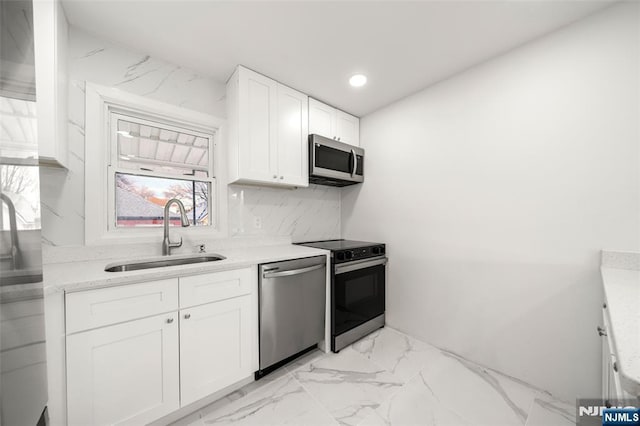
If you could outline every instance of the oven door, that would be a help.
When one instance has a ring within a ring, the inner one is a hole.
[[[353,146],[317,135],[310,135],[310,169],[309,171],[311,176],[321,177],[357,183],[364,181],[364,150],[359,147]]]
[[[388,258],[382,257],[340,264],[335,266],[333,297],[332,335],[336,336],[355,328],[370,320],[383,314],[385,309],[385,266]]]

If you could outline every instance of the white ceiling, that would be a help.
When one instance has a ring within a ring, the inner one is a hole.
[[[472,66],[584,17],[610,4],[612,0],[598,1],[412,1],[292,1],[284,2],[262,1],[130,1],[62,0],[70,24],[102,37],[151,55],[196,70],[221,82],[227,81],[236,64],[242,64],[321,100],[359,116],[364,115]],[[356,72],[366,74],[370,81],[365,87],[357,89],[348,86],[348,78]]]

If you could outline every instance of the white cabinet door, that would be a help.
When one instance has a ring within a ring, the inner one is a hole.
[[[336,119],[336,109],[309,97],[309,134],[317,134],[332,139],[336,139],[337,137],[335,125]]]
[[[182,406],[187,405],[223,388],[250,376],[252,372],[253,349],[252,340],[254,330],[251,311],[251,296],[243,296],[180,311],[180,356],[181,362],[180,379],[181,401]]]
[[[67,78],[66,65],[67,61],[68,27],[64,12],[59,0],[42,0],[33,3],[34,36],[34,45],[37,95],[38,123],[38,138],[39,158],[40,162],[56,166],[67,167]]]
[[[227,106],[229,126],[229,182],[234,183],[265,184],[271,186],[308,186],[308,146],[308,97],[269,78],[239,66],[227,84]]]
[[[278,177],[277,172],[277,129],[274,117],[277,109],[277,82],[259,74],[244,68],[239,68],[239,110],[238,114],[239,158],[239,175],[245,179],[255,181],[276,181]]]
[[[358,118],[309,97],[309,134],[317,134],[332,139],[352,145],[359,146],[359,118]]]
[[[336,134],[339,141],[353,145],[359,146],[359,119],[356,117],[339,110],[336,110]]]
[[[278,84],[278,93],[277,125],[278,133],[278,179],[283,183],[296,186],[308,186],[308,97],[304,94],[280,84]]]
[[[75,334],[67,336],[67,365],[68,419],[69,425],[137,425],[144,424],[161,417],[179,408],[179,358],[177,313],[174,312]]]

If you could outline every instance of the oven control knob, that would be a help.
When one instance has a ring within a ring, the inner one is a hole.
[[[381,254],[381,247],[374,247],[372,248],[372,252],[374,255],[378,255]]]
[[[346,258],[344,259],[349,260],[353,258],[353,252],[351,251],[346,251],[345,253],[344,251],[345,257]]]
[[[345,261],[345,252],[337,252],[336,256],[337,260],[343,261],[344,259]]]

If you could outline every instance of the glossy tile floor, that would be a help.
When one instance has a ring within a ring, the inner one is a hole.
[[[327,354],[317,351],[308,354],[257,382],[252,383],[220,400],[179,421],[177,425],[201,426],[206,425],[418,425],[484,425],[567,426],[575,424],[575,406],[554,399],[550,395],[522,382],[487,369],[386,327],[376,332],[336,354]]]

